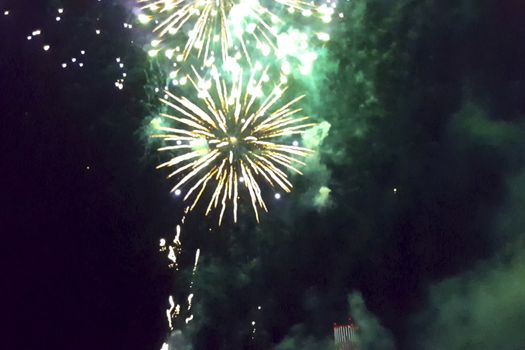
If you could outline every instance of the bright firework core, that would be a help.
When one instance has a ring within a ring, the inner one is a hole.
[[[264,182],[272,187],[279,188],[286,192],[290,192],[292,188],[286,170],[302,174],[295,166],[305,165],[297,157],[305,157],[312,152],[305,148],[283,143],[290,136],[301,134],[315,124],[306,122],[309,117],[294,117],[302,110],[294,105],[304,97],[299,97],[282,104],[282,96],[286,89],[283,83],[276,86],[264,97],[263,86],[267,78],[265,69],[260,73],[252,72],[247,81],[241,69],[233,73],[228,81],[221,78],[215,67],[210,79],[206,80],[194,70],[194,76],[187,77],[197,91],[198,98],[191,100],[185,97],[176,96],[166,91],[166,98],[161,100],[174,114],[165,113],[161,115],[173,123],[173,127],[158,127],[166,133],[155,136],[163,139],[170,144],[158,150],[175,152],[173,158],[158,166],[175,169],[168,177],[177,177],[179,180],[171,190],[177,194],[183,188],[184,200],[192,198],[193,202],[187,209],[191,211],[196,205],[201,197],[212,193],[207,205],[206,214],[220,207],[219,225],[227,207],[231,207],[234,221],[237,220],[238,201],[247,193],[258,221],[258,207],[267,210],[259,182]]]
[[[241,132],[242,124],[238,123],[227,123],[226,133],[222,133],[222,137],[217,137],[222,141],[216,145],[216,148],[224,148],[224,150],[233,153],[234,158],[238,158],[238,156],[242,154],[248,152],[253,151],[256,149],[248,143],[250,142],[245,138],[249,137],[249,130],[245,130],[245,133]],[[233,122],[235,120],[230,120]]]
[[[228,118],[226,126],[226,132],[222,132],[221,129],[215,131],[222,136],[216,138],[221,142],[217,143],[215,139],[208,142],[216,145],[215,148],[220,149],[221,152],[228,153],[230,163],[238,165],[238,161],[243,158],[243,155],[250,154],[260,154],[260,147],[254,142],[258,139],[253,136],[254,132],[250,126],[243,131],[241,131],[243,124],[245,120],[241,118],[240,122],[235,122],[235,118]]]

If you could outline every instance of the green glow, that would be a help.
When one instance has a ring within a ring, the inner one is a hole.
[[[156,117],[152,119],[150,123],[150,127],[154,129],[155,130],[157,130],[164,126],[163,123],[163,119],[159,117]]]
[[[322,41],[329,41],[330,39],[330,35],[326,33],[320,32],[316,34],[318,39]]]
[[[138,17],[139,22],[143,24],[146,24],[150,22],[151,20],[152,19],[148,16],[144,14],[139,14]]]

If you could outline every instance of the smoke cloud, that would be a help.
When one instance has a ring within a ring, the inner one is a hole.
[[[435,349],[504,349],[513,350],[522,349],[525,345],[525,334],[522,329],[525,322],[525,264],[523,208],[525,201],[525,173],[512,179],[508,184],[509,196],[495,224],[494,235],[501,234],[508,239],[507,243],[499,245],[498,251],[491,259],[481,262],[471,270],[440,282],[431,287],[429,293],[429,306],[413,319],[414,329],[418,329],[414,342],[414,348]],[[491,133],[499,134],[497,129],[490,129]]]
[[[359,292],[353,292],[348,299],[352,316],[358,327],[358,348],[364,350],[391,350],[395,349],[393,338],[390,332],[382,326],[380,322],[367,308],[362,296]]]
[[[289,336],[285,338],[282,342],[278,344],[275,350],[336,350],[332,339],[328,339],[320,340],[316,338],[309,336],[305,335],[303,327],[299,326],[295,326],[292,330]]]
[[[522,329],[525,319],[525,256],[518,250],[524,250],[522,245],[510,256],[501,256],[488,263],[482,264],[475,269],[444,281],[432,287],[430,293],[430,304],[427,310],[417,318],[417,322],[424,325],[421,335],[416,342],[418,348],[431,349],[505,349],[514,350],[521,349],[525,344],[525,334]]]
[[[327,166],[322,162],[320,151],[324,141],[328,135],[331,127],[330,123],[323,121],[303,134],[302,141],[304,146],[316,152],[310,156],[306,161],[306,165],[303,170],[304,175],[309,179],[309,189],[303,194],[302,198],[303,202],[318,209],[322,209],[326,207],[330,204],[330,194],[331,190],[328,186],[330,181],[331,173]]]
[[[174,330],[170,335],[167,341],[167,349],[160,349],[163,350],[192,350],[192,346],[191,345],[184,335],[181,330]]]

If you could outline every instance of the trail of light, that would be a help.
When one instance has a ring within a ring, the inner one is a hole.
[[[200,255],[200,249],[197,249],[196,252],[194,265],[193,272],[194,274],[197,268]]]
[[[180,255],[182,248],[182,244],[180,239],[181,231],[181,226],[177,224],[175,237],[169,245],[163,237],[160,241],[160,251],[163,252],[168,251],[167,258],[172,262],[168,264],[168,267],[178,269],[178,256]]]

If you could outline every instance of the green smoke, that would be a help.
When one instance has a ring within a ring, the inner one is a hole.
[[[330,181],[330,171],[326,165],[322,163],[320,151],[326,137],[328,137],[330,129],[330,124],[324,121],[312,128],[302,135],[302,142],[304,146],[316,152],[306,159],[306,165],[303,170],[304,175],[308,178],[309,184],[309,190],[303,194],[302,198],[303,202],[312,204],[319,209],[325,208],[330,202],[330,194],[331,190],[328,186]]]
[[[391,333],[381,325],[380,321],[368,310],[362,296],[359,292],[354,292],[348,297],[351,314],[357,326],[357,343],[358,349],[369,350],[391,350],[395,349],[394,342]]]
[[[525,198],[525,174],[520,174],[508,182],[508,197],[498,216],[492,233],[500,237],[494,241],[501,241],[502,236],[507,243],[500,246],[497,253],[489,259],[478,263],[474,268],[451,278],[446,279],[430,288],[429,304],[425,311],[414,318],[414,326],[418,335],[414,336],[416,347],[427,349],[506,349],[512,350],[521,348],[525,342],[525,334],[522,327],[525,322],[525,229],[523,217]],[[475,129],[478,136],[487,132],[492,135],[491,140],[502,139],[497,127],[486,130],[486,121],[479,123]]]
[[[196,280],[196,315],[194,339],[197,349],[224,348],[302,349],[327,347],[332,322],[348,317],[344,309],[347,291],[361,289],[364,296],[383,303],[376,318],[367,311],[362,297],[356,294],[350,297],[351,314],[361,329],[362,349],[390,349],[394,347],[390,331],[417,349],[461,349],[484,343],[495,346],[498,332],[485,331],[491,317],[502,324],[496,328],[501,336],[499,344],[517,345],[522,339],[517,330],[523,323],[521,309],[522,285],[514,282],[524,270],[517,238],[521,233],[524,197],[520,181],[510,182],[508,203],[501,210],[496,227],[492,229],[494,207],[500,206],[500,187],[507,173],[523,164],[523,131],[511,120],[520,114],[495,113],[489,98],[497,88],[484,81],[488,66],[469,67],[479,61],[463,49],[474,37],[463,39],[463,35],[477,31],[470,9],[482,7],[474,1],[389,1],[369,0],[339,4],[345,18],[331,28],[331,41],[291,47],[316,54],[310,74],[302,74],[297,62],[288,56],[290,72],[288,79],[290,96],[306,95],[300,106],[318,124],[303,136],[301,144],[316,151],[301,170],[306,176],[294,177],[294,200],[272,202],[258,227],[243,219],[240,225],[207,236],[209,260],[201,264],[203,275]],[[421,307],[416,324],[403,330],[408,314]],[[256,341],[251,341],[251,320],[259,317]],[[472,80],[482,80],[490,92],[472,89]],[[419,305],[427,288],[430,282],[428,305]],[[261,65],[273,64],[268,57],[260,57]],[[294,39],[292,27],[281,30]],[[490,55],[486,62],[503,64]],[[255,311],[259,303],[264,304],[261,312]],[[290,328],[295,324],[303,324],[299,330]],[[467,266],[472,272],[460,273]]]
[[[518,349],[525,344],[525,335],[522,330],[525,319],[525,257],[522,252],[524,245],[518,245],[515,252],[509,256],[500,256],[480,265],[475,269],[444,281],[431,288],[429,309],[415,321],[427,325],[419,335],[414,336],[418,339],[417,347],[431,350],[436,349],[507,349],[511,350]]]
[[[335,350],[334,342],[331,338],[325,339],[318,339],[315,337],[305,334],[305,329],[301,326],[294,326],[289,335],[275,347],[275,350]]]

